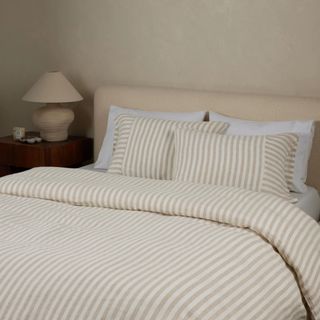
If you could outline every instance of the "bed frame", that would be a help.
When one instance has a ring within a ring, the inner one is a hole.
[[[106,86],[98,89],[95,94],[94,105],[94,150],[96,159],[105,134],[107,124],[108,110],[110,105],[115,105],[125,107],[142,109],[152,111],[174,111],[178,112],[187,111],[215,111],[227,115],[250,120],[286,120],[315,119],[317,122],[313,148],[309,164],[308,178],[307,183],[315,187],[320,191],[320,99],[257,95],[241,94],[233,94],[174,89],[147,87],[111,86]]]

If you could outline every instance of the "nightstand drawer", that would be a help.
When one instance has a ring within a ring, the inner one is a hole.
[[[14,157],[13,154],[13,145],[1,144],[0,145],[0,166],[4,166],[11,165],[13,162]]]
[[[92,146],[92,141],[88,139],[86,140],[82,140],[74,141],[74,143],[64,146],[63,145],[53,146],[45,150],[45,155],[47,166],[63,166],[67,167],[78,166],[83,162],[91,160],[92,154],[93,153]]]
[[[93,140],[85,137],[74,137],[70,136],[67,141],[55,142],[48,142],[44,141],[40,143],[32,144],[23,144],[13,140],[11,135],[6,137],[0,137],[0,177],[4,175],[35,167],[44,166],[75,167],[74,168],[84,165],[92,160],[93,152]],[[33,135],[37,135],[37,133],[33,133]]]
[[[37,148],[36,146],[30,145],[26,145],[22,144],[18,146],[14,146],[13,151],[13,157],[14,161],[11,165],[16,167],[25,168],[30,168],[40,166],[46,166],[45,155],[43,149]]]
[[[11,174],[12,173],[10,167],[6,166],[0,166],[0,177]]]

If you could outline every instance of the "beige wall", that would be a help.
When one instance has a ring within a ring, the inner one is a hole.
[[[12,132],[12,126],[24,126],[32,130],[31,116],[34,105],[22,102],[21,97],[40,73],[47,68],[49,56],[46,47],[46,33],[44,11],[43,0],[0,0],[0,135],[8,134]]]
[[[47,62],[47,68],[56,68],[62,70],[88,100],[78,108],[78,118],[73,131],[90,133],[92,96],[96,87],[103,84],[136,84],[179,87],[209,90],[262,93],[320,97],[320,0],[107,0],[56,0],[46,2],[46,24],[47,40],[37,50],[39,56],[44,46],[51,53],[48,62],[38,57],[39,60],[27,65],[28,80],[42,68],[42,63]],[[37,37],[37,32],[45,32],[40,30],[26,34],[30,37]],[[22,61],[26,54],[21,52],[16,58]],[[24,18],[36,24],[27,14]],[[19,91],[15,89],[14,95],[17,99]]]

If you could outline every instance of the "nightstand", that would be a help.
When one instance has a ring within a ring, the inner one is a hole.
[[[85,137],[76,137],[70,136],[67,141],[57,142],[43,142],[35,144],[24,144],[13,140],[12,136],[0,137],[0,176],[2,176],[18,172],[35,167],[42,166],[73,167],[72,168],[80,167],[92,161],[93,153],[93,140]],[[28,133],[28,135],[39,135],[36,133]]]

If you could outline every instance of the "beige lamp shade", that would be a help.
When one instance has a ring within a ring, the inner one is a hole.
[[[25,101],[43,103],[63,103],[79,101],[83,100],[83,98],[62,73],[57,71],[52,72],[48,72],[43,75],[22,98]]]
[[[74,118],[74,112],[69,108],[62,106],[61,103],[73,102],[83,100],[82,96],[78,92],[61,72],[47,72],[40,78],[24,96],[22,99],[31,102],[46,103],[46,106],[36,109],[33,115],[33,121],[35,126],[39,129],[41,138],[47,141],[55,142],[56,141],[65,141],[68,137],[68,129]]]

